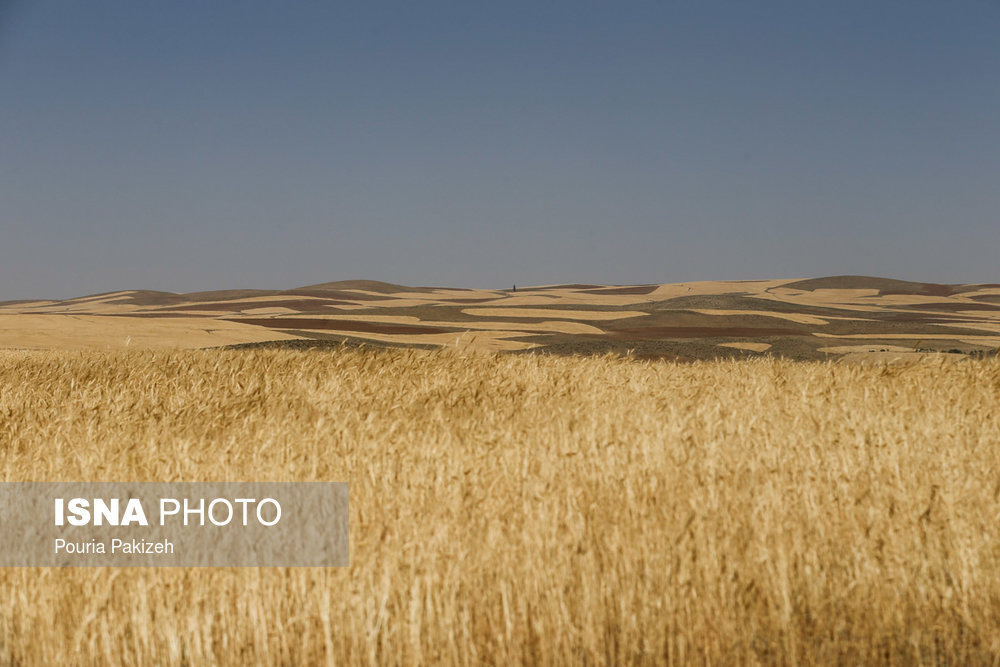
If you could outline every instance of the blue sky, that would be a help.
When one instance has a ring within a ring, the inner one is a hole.
[[[279,288],[338,279],[369,278],[409,284],[487,287],[562,282],[622,283],[861,274],[940,282],[1000,282],[1000,1],[986,2],[537,2],[449,3],[0,1],[0,299],[61,297],[125,288],[182,291],[244,287]]]

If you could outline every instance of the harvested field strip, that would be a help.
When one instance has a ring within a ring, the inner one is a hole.
[[[701,314],[721,316],[740,316],[755,315],[782,319],[802,324],[819,325],[824,325],[829,324],[827,320],[812,316],[803,314],[755,310],[732,310],[710,309],[692,309],[692,311]]]
[[[587,294],[602,295],[645,295],[650,294],[658,289],[660,285],[642,285],[638,286],[618,287],[582,290],[582,292]]]
[[[274,318],[233,318],[229,321],[269,328],[288,329],[295,328],[300,329],[346,331],[363,332],[385,334],[434,334],[447,333],[449,329],[416,325],[383,323],[355,320],[338,320],[322,318],[290,317],[276,317]]]
[[[45,300],[12,300],[0,302],[0,310],[11,309],[16,312],[26,308],[33,308],[46,306],[55,303],[62,303],[60,302]]]
[[[513,331],[470,331],[463,330],[434,334],[387,334],[376,332],[351,332],[343,336],[355,342],[372,341],[400,346],[410,345],[427,348],[442,347],[454,349],[465,349],[474,348],[481,351],[520,351],[534,348],[538,344],[513,339],[534,336],[533,332]],[[309,335],[311,330],[283,330],[289,335]]]
[[[883,307],[865,302],[859,298],[853,299],[848,298],[824,300],[812,298],[808,298],[808,293],[802,297],[783,295],[769,292],[764,294],[750,295],[750,298],[759,299],[764,301],[784,304],[794,309],[800,306],[851,311],[859,313],[876,313],[885,311]]]
[[[463,309],[462,313],[472,316],[481,317],[505,317],[559,319],[586,320],[594,321],[603,320],[612,320],[646,316],[644,311],[601,311],[570,309],[563,310],[548,308],[498,308],[471,308]]]
[[[496,301],[498,297],[467,298],[456,298],[443,297],[436,299],[444,303],[467,304],[482,303]]]
[[[724,347],[753,351],[758,352],[763,352],[767,350],[772,346],[768,343],[738,342],[731,342],[729,343],[719,343],[719,346]]]
[[[995,305],[987,303],[971,302],[964,302],[948,301],[950,302],[930,303],[917,303],[902,305],[891,305],[886,307],[895,308],[905,308],[918,311],[922,310],[933,311],[987,311],[1000,314],[1000,305]]]
[[[332,305],[353,305],[353,302],[333,299],[311,298],[313,299],[270,299],[235,301],[229,301],[213,303],[188,304],[159,308],[158,311],[224,311],[237,312],[248,308],[281,307],[304,311],[315,309],[321,309],[325,306]]]
[[[118,291],[85,296],[73,298],[60,303],[90,303],[105,302],[116,299],[127,297],[135,293],[133,290],[127,290],[123,291]]]
[[[831,334],[816,332],[811,335],[823,338],[848,339],[899,339],[918,340],[922,339],[927,340],[956,340],[960,338],[964,339],[989,341],[996,340],[998,336],[978,335],[969,335],[962,333],[947,334],[927,333],[905,334],[886,333],[870,334]]]
[[[493,331],[515,330],[525,333],[599,334],[603,334],[605,330],[580,322],[562,320],[560,321],[541,321],[519,322],[491,321],[482,322],[468,321],[455,322],[435,321],[426,321],[427,325],[451,326],[458,329]]]
[[[0,348],[34,348],[95,349],[138,347],[165,348],[181,347],[185,348],[218,346],[239,343],[288,338],[285,334],[230,321],[201,318],[177,318],[149,319],[108,315],[100,316],[51,314],[35,315],[18,314],[14,315],[0,314]]]
[[[762,281],[707,281],[667,284],[661,285],[650,294],[654,298],[663,299],[681,296],[692,295],[738,294],[745,295],[755,294],[770,289],[778,287],[789,281],[785,280],[766,280]]]
[[[811,332],[785,328],[747,327],[684,327],[653,326],[649,327],[617,329],[607,332],[606,336],[611,338],[626,339],[676,338],[756,337],[769,336],[808,336]]]
[[[866,276],[831,276],[827,277],[802,280],[785,284],[784,288],[814,291],[833,290],[866,289],[874,288],[882,294],[911,294],[933,296],[947,296],[956,292],[960,286],[928,283],[924,283]]]
[[[821,347],[817,350],[823,352],[841,354],[846,354],[858,352],[878,351],[897,352],[912,352],[914,348],[895,345],[883,344],[871,344],[867,345],[855,345],[843,346]]]
[[[597,289],[608,286],[585,284],[558,284],[554,285],[530,286],[522,288],[520,292],[542,291],[553,290],[582,290]]]
[[[426,326],[458,331],[473,330],[519,331],[526,334],[534,332],[545,333],[590,334],[602,334],[604,330],[581,322],[560,320],[554,321],[540,321],[528,319],[527,321],[486,321],[456,320],[451,321],[441,320],[422,320],[416,316],[398,315],[366,315],[363,321],[367,322]],[[325,315],[319,319],[336,321],[351,320],[356,321],[358,317],[350,315]],[[301,319],[297,316],[289,319]]]
[[[983,331],[1000,332],[1000,321],[979,321],[975,322],[964,322],[949,324],[937,324],[936,327],[953,328],[962,329],[966,334],[970,331]],[[940,328],[936,330],[942,332],[945,330]],[[961,334],[956,333],[956,335],[965,335]]]
[[[281,293],[289,297],[300,296],[334,299],[349,301],[379,301],[392,300],[392,297],[384,294],[374,294],[366,292],[339,290],[323,290],[301,289],[294,289]]]

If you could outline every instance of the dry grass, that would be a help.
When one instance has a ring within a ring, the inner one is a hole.
[[[437,664],[818,663],[984,663],[1000,658],[1000,362],[922,363],[886,367],[759,361],[676,365],[605,358],[566,358],[396,350],[392,351],[20,352],[0,354],[0,468],[6,480],[343,480],[351,482],[351,568],[337,569],[9,569],[0,571],[0,661],[6,663]]]
[[[100,350],[133,348],[140,349],[171,349],[179,347],[196,348],[275,340],[289,340],[297,337],[276,331],[225,320],[200,317],[185,317],[166,319],[148,319],[135,317],[52,314],[5,314],[0,311],[0,348],[43,349],[87,349]]]

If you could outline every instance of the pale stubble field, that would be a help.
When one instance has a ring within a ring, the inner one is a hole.
[[[10,568],[0,571],[0,663],[376,664],[887,663],[984,663],[1000,656],[1000,361],[934,360],[887,366],[757,360],[677,364],[608,357],[592,358],[347,348],[327,351],[0,352],[0,470],[5,481],[346,481],[350,483],[351,566],[339,569],[83,569]]]

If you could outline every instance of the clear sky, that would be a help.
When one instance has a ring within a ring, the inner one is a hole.
[[[244,287],[281,288],[339,279],[366,278],[411,284],[487,287],[563,282],[626,283],[858,274],[941,282],[1000,282],[1000,1],[880,1],[474,2],[79,1],[0,0],[0,299],[73,296],[125,288],[182,291]]]

